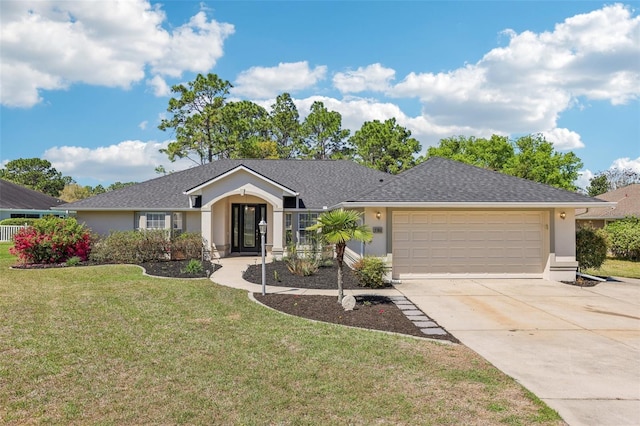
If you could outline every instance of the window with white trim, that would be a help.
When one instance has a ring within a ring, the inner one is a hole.
[[[311,243],[309,237],[309,233],[314,233],[317,231],[307,231],[306,228],[313,225],[317,223],[318,213],[310,212],[304,213],[298,213],[298,243],[302,245],[306,245]]]
[[[288,246],[293,243],[293,239],[292,218],[292,213],[285,213],[284,216],[285,224],[284,222],[285,238],[285,245]]]
[[[172,215],[172,229],[175,231],[182,231],[183,229],[183,213],[181,212],[174,212]]]
[[[148,212],[146,215],[146,220],[145,229],[165,229],[165,213]]]

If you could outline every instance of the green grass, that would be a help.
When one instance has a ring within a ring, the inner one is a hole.
[[[309,424],[562,424],[557,414],[523,388],[467,348],[308,321],[274,312],[249,301],[246,292],[219,286],[207,280],[179,280],[146,278],[136,266],[108,266],[37,270],[8,270],[14,259],[7,254],[8,245],[0,243],[0,424],[48,423],[53,424]]]
[[[600,276],[612,276],[634,278],[640,279],[640,262],[636,262],[611,258],[608,257],[600,269],[590,269],[586,271],[589,274]]]

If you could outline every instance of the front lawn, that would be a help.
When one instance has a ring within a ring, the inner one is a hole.
[[[608,257],[600,269],[590,269],[586,271],[589,274],[607,277],[612,276],[634,278],[640,279],[640,262],[636,262],[611,258]]]
[[[143,276],[138,266],[104,266],[33,270],[8,270],[14,259],[7,254],[8,244],[0,244],[0,424],[52,423],[57,424],[381,424],[563,424],[557,415],[523,388],[463,345],[450,345],[315,322],[281,314],[251,302],[245,292],[216,285],[207,280],[158,279]]]

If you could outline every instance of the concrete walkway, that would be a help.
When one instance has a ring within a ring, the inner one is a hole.
[[[542,280],[470,280],[428,280],[404,282],[395,287],[423,311],[427,313],[463,343],[478,353],[498,368],[518,381],[553,408],[571,425],[640,425],[640,283],[606,282],[590,288],[584,288]]]

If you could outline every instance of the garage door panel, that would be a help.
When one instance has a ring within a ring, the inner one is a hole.
[[[392,221],[394,225],[393,240],[393,272],[396,277],[403,274],[499,274],[508,273],[517,274],[542,273],[544,252],[543,248],[544,234],[544,212],[444,212],[402,212],[398,215],[394,212]]]

